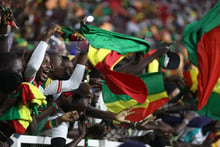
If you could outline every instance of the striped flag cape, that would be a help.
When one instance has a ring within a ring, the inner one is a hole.
[[[16,133],[20,134],[24,134],[26,130],[32,121],[31,112],[32,107],[34,109],[35,106],[38,107],[42,105],[46,105],[47,103],[46,98],[41,92],[38,88],[29,83],[25,82],[24,82],[18,87],[17,92],[18,90],[18,95],[19,101],[17,105],[13,106],[0,117],[0,120],[6,120],[8,121],[11,128],[15,130]]]
[[[118,72],[113,71],[113,67],[124,58],[129,54],[136,52],[142,52],[144,53],[149,51],[150,47],[150,43],[144,40],[134,37],[114,32],[104,30],[94,26],[83,24],[79,32],[81,34],[87,39],[90,45],[89,46],[88,59],[96,69],[100,70],[105,76],[105,80],[111,91],[116,94],[124,95],[128,95],[135,99],[138,102],[143,104],[145,101],[147,93],[147,87],[143,81],[138,77],[134,75]],[[61,32],[64,33],[66,32]]]
[[[220,102],[220,78],[219,78],[213,89],[211,94],[208,99],[206,105],[201,109],[198,111],[197,112],[202,115],[218,120],[220,120],[220,106],[219,108]],[[184,72],[183,74],[185,79],[186,79],[187,87],[194,93],[196,93],[198,89],[198,82],[197,78],[199,73],[198,70],[198,68],[193,68],[189,70]]]
[[[142,120],[166,103],[169,101],[168,95],[164,88],[163,75],[161,72],[156,72],[154,73],[146,73],[142,75],[138,75],[144,82],[148,87],[148,95],[146,95],[146,99],[147,98],[143,104],[141,104],[136,101],[131,97],[127,95],[117,95],[111,92],[107,84],[104,84],[102,88],[103,98],[105,104],[109,111],[114,112],[112,113],[117,113],[123,110],[132,106],[134,106],[133,110],[130,110],[135,112],[134,114],[130,114],[126,119],[135,122]]]
[[[198,67],[199,72],[198,77],[198,93],[197,97],[198,101],[198,110],[199,110],[204,106],[205,106],[210,95],[217,81],[220,76],[220,69],[218,64],[220,63],[220,57],[219,59],[220,51],[220,20],[219,22],[220,16],[220,0],[214,7],[210,9],[206,15],[200,20],[194,22],[190,24],[188,24],[184,30],[183,37],[183,41],[186,48],[187,48],[189,59],[192,63],[193,64]]]

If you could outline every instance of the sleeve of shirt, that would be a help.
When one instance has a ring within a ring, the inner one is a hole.
[[[47,47],[48,47],[48,44],[44,41],[40,41],[40,42],[35,49],[32,54],[31,57],[28,62],[24,72],[24,76],[27,81],[31,81],[35,76],[39,69],[42,63],[43,62]]]
[[[61,80],[63,81],[56,80],[52,81],[44,91],[44,95],[48,95],[59,94],[59,93],[73,90],[77,89],[82,81],[84,74],[85,70],[85,66],[83,65],[77,64],[74,71],[71,76],[70,79],[66,80]]]

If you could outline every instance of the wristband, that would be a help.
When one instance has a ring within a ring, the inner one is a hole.
[[[52,104],[55,108],[57,111],[59,107],[58,106],[56,103],[57,102],[52,102]]]
[[[47,128],[50,129],[55,127],[54,123],[53,125],[53,120],[48,120],[46,123]]]

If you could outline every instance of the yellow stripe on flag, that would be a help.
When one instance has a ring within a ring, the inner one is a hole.
[[[198,74],[198,68],[194,68],[189,71],[190,73],[191,78],[192,82],[192,85],[190,89],[192,92],[196,92],[198,89],[198,82],[197,78]]]
[[[104,60],[108,54],[112,52],[112,50],[101,48],[97,49],[90,45],[89,47],[88,58],[92,65],[95,66],[96,66],[97,63],[104,61]],[[115,62],[112,66],[111,64],[111,70],[113,70],[113,67],[123,59],[127,56],[130,56],[134,54],[135,53],[128,53],[130,54],[123,55],[116,61]]]
[[[220,78],[219,78],[213,90],[213,92],[215,92],[219,94],[220,94]]]
[[[158,60],[154,59],[153,61],[149,63],[148,67],[148,71],[149,73],[158,72],[159,68],[159,64]]]
[[[123,110],[124,109],[131,107],[129,106],[133,106],[137,104],[138,104],[136,100],[132,99],[128,101],[125,101],[121,100],[111,103],[105,103],[106,106],[110,112],[117,113]]]
[[[156,101],[161,99],[162,98],[167,98],[168,96],[167,92],[165,91],[160,93],[149,95],[147,98],[149,101],[150,102]]]
[[[32,120],[31,114],[30,110],[27,105],[19,104],[18,107],[19,111],[18,109],[20,115],[20,119],[18,121],[23,127],[27,129],[27,128],[31,122]]]
[[[191,91],[195,93],[198,89],[198,81],[197,77],[199,72],[197,67],[190,69],[190,72],[189,70],[192,82],[192,86],[190,88]],[[219,78],[214,88],[213,87],[213,92],[215,92],[219,94],[220,94],[220,78]]]
[[[137,103],[134,99],[128,100],[130,101],[126,101],[120,100],[115,102],[109,103],[105,103],[106,106],[110,112],[117,113],[123,110],[124,109],[128,108],[132,106],[134,106],[134,108],[141,108],[139,107],[147,108],[150,103],[161,99],[169,97],[168,96],[168,95],[166,91],[156,94],[149,95],[146,100],[144,104],[141,104]]]
[[[98,63],[103,61],[107,55],[112,51],[108,49],[97,49],[93,47],[90,45],[89,46],[88,59],[94,67],[97,63]]]
[[[24,82],[22,83],[28,85],[31,91],[34,96],[34,99],[32,99],[31,103],[34,103],[38,105],[36,106],[45,105],[47,104],[46,98],[38,88],[32,84],[27,82]]]

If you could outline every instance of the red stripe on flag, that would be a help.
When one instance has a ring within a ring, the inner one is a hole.
[[[24,134],[26,130],[23,126],[24,125],[21,125],[17,120],[13,120],[9,122],[9,126],[14,129],[16,133],[20,134]]]
[[[152,102],[151,101],[147,108],[141,107],[132,109],[131,111],[133,112],[133,111],[136,113],[133,113],[125,118],[134,122],[140,121],[147,117],[149,115],[156,111],[158,109],[169,101],[169,98],[165,97],[167,98],[163,98]]]
[[[193,84],[191,76],[190,71],[186,71],[182,73],[184,74],[183,75],[186,80],[187,87],[189,87],[189,89],[192,85]]]
[[[220,70],[219,66],[220,60],[220,34],[220,26],[218,26],[202,36],[197,46],[198,69],[199,70],[198,79],[198,100],[199,98],[198,110],[199,110],[204,106],[205,106],[210,95],[217,81],[220,76]]]
[[[104,65],[108,68],[110,69],[116,62],[117,64],[117,62],[120,58],[121,56],[122,58],[122,55],[115,51],[111,51],[106,57],[104,61]]]
[[[23,84],[19,85],[19,87],[17,89],[18,92],[21,88],[22,89],[21,96],[22,96],[22,100],[24,105],[27,105],[27,101],[30,101],[35,98],[33,93],[32,92],[29,87],[30,86],[26,84]]]
[[[96,68],[102,72],[105,76],[105,79],[106,83],[111,91],[112,92],[115,94],[128,95],[134,99],[139,103],[143,104],[145,101],[148,94],[148,91],[146,86],[144,82],[138,77],[134,75],[123,73],[113,71],[107,68],[103,65],[104,64],[100,62],[94,67]]]

